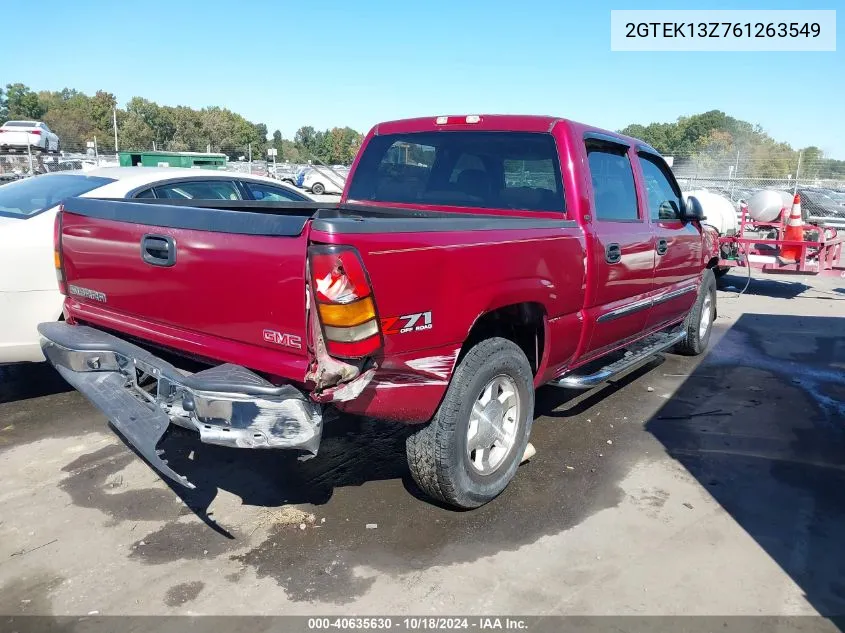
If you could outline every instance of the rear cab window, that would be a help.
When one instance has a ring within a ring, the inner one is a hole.
[[[438,131],[374,136],[366,147],[350,184],[348,199],[363,202],[414,204],[507,210],[566,211],[557,149],[553,137],[545,133],[467,131]]]
[[[110,178],[65,174],[51,174],[22,179],[9,183],[0,187],[0,216],[15,218],[28,218],[59,204],[66,199],[78,196],[115,181]]]

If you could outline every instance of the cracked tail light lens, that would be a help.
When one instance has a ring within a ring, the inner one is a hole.
[[[382,338],[370,282],[360,257],[354,248],[346,246],[313,246],[308,249],[312,290],[316,299],[318,313],[328,353],[339,358],[360,358],[370,355],[382,346]]]
[[[54,234],[53,238],[54,248],[54,265],[60,294],[67,295],[67,286],[63,268],[63,262],[61,252],[62,215],[64,208],[60,206],[56,214],[54,222]]]

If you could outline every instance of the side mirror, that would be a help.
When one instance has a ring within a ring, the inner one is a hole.
[[[688,221],[702,221],[706,219],[701,202],[694,196],[689,196],[686,201],[685,210],[682,216],[682,219]]]

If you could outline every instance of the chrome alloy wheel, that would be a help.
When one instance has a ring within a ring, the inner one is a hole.
[[[520,397],[515,381],[508,376],[500,375],[490,380],[484,387],[473,405],[468,425],[466,447],[468,459],[474,471],[482,475],[490,475],[500,467],[513,449],[515,444],[520,413]]]

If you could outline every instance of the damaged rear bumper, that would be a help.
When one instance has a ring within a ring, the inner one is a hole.
[[[186,478],[173,471],[161,457],[156,446],[171,423],[197,431],[204,443],[244,448],[287,448],[304,450],[316,456],[321,437],[323,418],[321,405],[310,401],[307,395],[290,385],[275,386],[251,371],[238,365],[226,364],[188,375],[142,348],[94,328],[57,323],[41,323],[38,328],[45,356],[68,382],[97,406],[128,441],[161,473],[188,487],[194,487]]]

